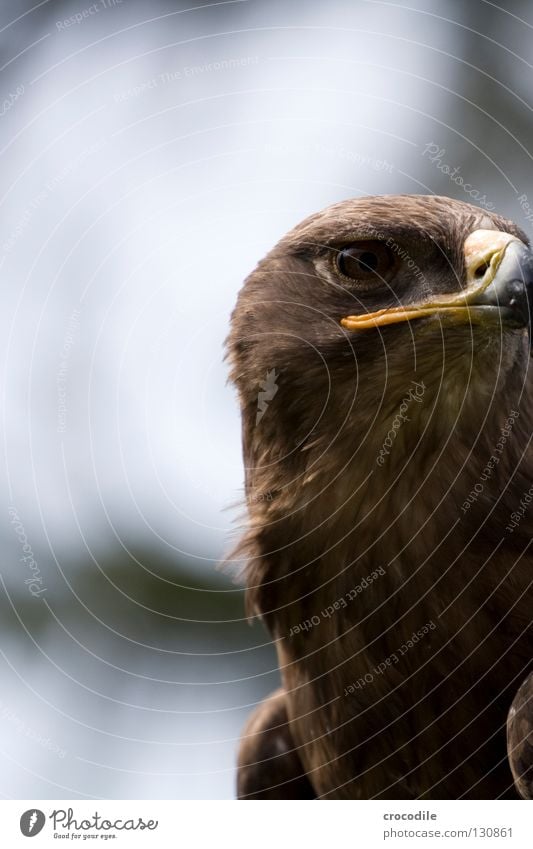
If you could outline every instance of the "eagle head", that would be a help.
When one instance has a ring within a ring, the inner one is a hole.
[[[473,470],[481,430],[490,442],[522,396],[530,362],[530,332],[533,285],[533,258],[526,236],[512,221],[450,198],[430,196],[381,196],[342,201],[306,219],[281,239],[246,280],[234,311],[228,345],[233,380],[238,387],[242,411],[246,488],[251,524],[243,547],[267,552],[307,534],[305,526],[342,513],[344,525],[359,512],[362,496],[369,497],[365,481],[381,467],[379,496],[408,464],[411,473],[401,475],[404,489],[415,486],[445,446],[448,475],[441,478],[447,487],[469,456]],[[433,494],[439,495],[434,475]]]

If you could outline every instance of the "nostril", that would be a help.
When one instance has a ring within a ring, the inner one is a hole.
[[[474,272],[474,276],[478,279],[484,276],[486,272],[489,268],[490,267],[490,263],[489,261],[485,261],[476,268]]]

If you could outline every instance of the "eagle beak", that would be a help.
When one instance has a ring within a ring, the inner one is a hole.
[[[359,315],[351,315],[341,319],[341,325],[348,330],[363,330],[434,315],[441,317],[447,315],[454,321],[481,324],[509,324],[513,326],[530,327],[530,337],[533,315],[533,254],[521,240],[511,234],[490,230],[477,230],[469,235],[464,244],[466,286],[460,292],[442,295],[435,299]]]

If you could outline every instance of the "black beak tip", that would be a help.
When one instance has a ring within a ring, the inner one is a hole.
[[[523,243],[517,241],[510,244],[501,262],[493,281],[482,295],[480,302],[498,306],[506,312],[510,322],[522,328],[527,327],[529,335],[530,351],[533,357],[533,251]]]

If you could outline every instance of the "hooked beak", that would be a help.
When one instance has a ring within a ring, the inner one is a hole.
[[[439,317],[449,316],[454,322],[464,322],[472,324],[502,324],[518,327],[530,327],[530,338],[533,313],[533,252],[515,236],[500,231],[476,230],[468,236],[464,245],[466,273],[466,287],[459,292],[441,295],[434,299],[364,314],[347,316],[340,321],[341,325],[348,330],[364,330],[435,315]]]

